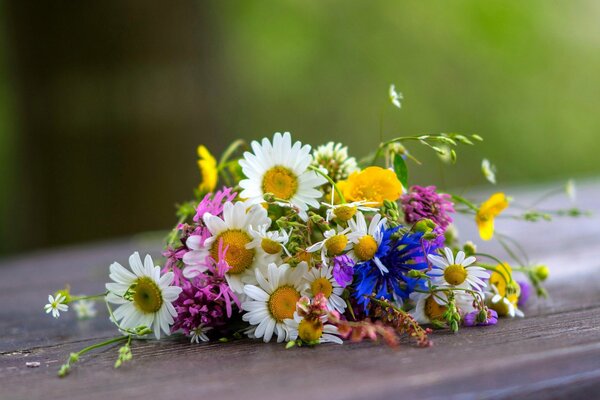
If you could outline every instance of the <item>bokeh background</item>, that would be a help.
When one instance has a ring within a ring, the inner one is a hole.
[[[167,229],[174,223],[174,203],[189,198],[199,180],[195,149],[202,142],[217,154],[236,138],[253,139],[288,129],[301,140],[316,146],[326,140],[343,141],[357,157],[363,156],[381,140],[404,134],[451,132],[478,133],[486,141],[475,148],[460,148],[458,164],[442,171],[437,159],[419,147],[411,150],[427,164],[411,168],[412,179],[426,179],[443,187],[470,188],[485,184],[478,167],[485,156],[498,166],[498,179],[505,185],[527,185],[600,175],[600,1],[590,0],[519,0],[357,1],[187,1],[149,2],[128,0],[66,1],[0,0],[0,254],[116,237],[139,232]],[[406,96],[401,111],[390,107],[386,93],[391,82]]]

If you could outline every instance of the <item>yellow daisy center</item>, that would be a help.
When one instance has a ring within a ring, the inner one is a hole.
[[[325,241],[325,246],[329,255],[332,256],[340,255],[345,249],[348,242],[347,236],[342,234],[332,236]]]
[[[431,295],[425,301],[424,311],[426,316],[431,320],[440,320],[443,318],[443,314],[446,312],[447,308],[446,306],[439,305]]]
[[[356,256],[360,261],[364,261],[372,259],[376,253],[378,248],[378,245],[375,239],[370,235],[362,236],[354,246],[354,252]]]
[[[326,277],[321,277],[314,280],[311,284],[311,290],[313,295],[321,293],[327,298],[329,298],[333,291],[333,287],[331,283]]]
[[[132,300],[137,309],[145,313],[155,313],[159,311],[163,303],[162,295],[159,287],[150,277],[139,277],[130,288],[130,291],[133,292]]]
[[[300,294],[293,286],[281,286],[274,291],[270,296],[268,302],[268,308],[273,318],[278,322],[283,322],[284,319],[289,319],[293,318],[293,315],[296,308],[296,304],[300,298]]]
[[[315,341],[320,339],[322,335],[323,331],[323,323],[319,320],[310,321],[304,318],[299,324],[298,329],[298,337],[304,341],[309,342]]]
[[[261,242],[261,246],[264,251],[269,254],[278,254],[281,250],[281,244],[271,239],[267,238],[263,238]]]
[[[457,285],[461,284],[466,280],[467,274],[465,267],[459,264],[453,264],[445,268],[444,273],[444,278],[449,284],[453,285]]]
[[[281,166],[275,166],[268,170],[264,175],[262,185],[263,193],[272,193],[275,197],[286,200],[290,199],[296,194],[298,187],[298,180],[296,175],[289,169]]]
[[[243,272],[252,265],[254,259],[255,251],[254,249],[247,249],[246,245],[252,241],[252,238],[244,231],[237,229],[233,229],[225,231],[218,235],[210,250],[212,256],[215,260],[219,260],[219,244],[222,239],[223,244],[223,248],[227,248],[225,260],[231,268],[228,272],[230,274],[239,274]]]
[[[357,211],[356,207],[344,206],[339,206],[334,209],[334,216],[342,221],[347,221],[351,219],[355,215]]]

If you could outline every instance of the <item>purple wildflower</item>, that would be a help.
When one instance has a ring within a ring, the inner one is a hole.
[[[495,325],[498,320],[498,315],[496,311],[486,307],[484,311],[478,310],[468,313],[464,317],[464,325],[468,327],[479,326],[484,326]],[[486,313],[483,321],[479,320],[481,313]]]
[[[333,257],[333,269],[332,273],[335,280],[340,286],[345,287],[351,283],[353,279],[354,271],[354,267],[355,263],[351,258],[346,255],[341,255]]]
[[[520,288],[520,295],[518,301],[518,305],[519,307],[523,307],[526,303],[530,297],[532,292],[532,287],[528,282],[524,280],[517,281],[517,282]]]
[[[207,272],[189,280],[183,279],[181,286],[183,290],[179,297],[173,304],[177,313],[172,329],[173,332],[181,329],[186,335],[190,335],[191,332],[200,327],[209,328],[221,328],[225,327],[228,319],[232,317],[234,305],[240,308],[240,302],[227,283],[225,274],[230,268],[225,261],[216,262],[212,257],[207,257]],[[219,260],[225,260],[225,253],[227,249],[222,249],[222,241],[219,245]]]
[[[450,200],[450,195],[436,193],[436,186],[429,186],[425,187],[419,186],[412,186],[409,192],[401,197],[402,204],[406,222],[411,224],[423,219],[430,219],[438,225],[442,233],[453,220],[449,214],[455,212],[453,204]]]
[[[213,194],[214,193],[208,193],[198,205],[196,210],[196,214],[193,218],[194,221],[197,222],[201,221],[205,213],[209,213],[212,215],[220,215],[222,212],[224,203],[233,201],[237,195],[237,193],[233,192],[233,189],[228,187],[223,187],[222,189],[217,191]]]

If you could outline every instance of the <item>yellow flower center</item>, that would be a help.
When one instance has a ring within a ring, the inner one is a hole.
[[[281,250],[281,244],[271,239],[267,238],[263,238],[261,242],[261,246],[264,251],[269,254],[278,254]]]
[[[443,319],[443,314],[446,312],[447,308],[446,306],[443,306],[437,303],[433,297],[434,296],[430,296],[425,300],[425,304],[424,311],[426,316],[431,320],[439,320]]]
[[[362,236],[354,246],[354,252],[356,256],[360,261],[364,261],[372,259],[376,253],[378,248],[378,245],[375,239],[370,235]]]
[[[289,319],[293,318],[293,315],[296,308],[296,304],[300,298],[300,294],[293,286],[281,286],[274,291],[270,296],[268,302],[268,308],[273,318],[278,322],[283,322],[284,319]]]
[[[218,235],[210,250],[212,256],[215,260],[219,260],[219,244],[222,239],[223,244],[223,248],[227,248],[225,260],[231,268],[228,272],[230,274],[239,274],[243,272],[249,267],[251,266],[254,259],[255,251],[254,249],[247,249],[246,245],[252,241],[252,238],[244,231],[237,229],[233,229],[231,230],[227,230]]]
[[[275,197],[286,200],[290,199],[296,194],[298,187],[298,181],[296,175],[290,170],[281,166],[275,166],[268,170],[264,175],[262,185],[263,193],[272,193]]]
[[[459,264],[453,264],[445,268],[444,273],[444,277],[447,282],[452,285],[460,285],[466,280],[467,274],[465,267]]]
[[[335,217],[342,221],[347,221],[351,219],[355,215],[357,211],[356,207],[344,206],[339,206],[334,209],[334,213]]]
[[[133,292],[133,302],[137,309],[145,313],[155,313],[159,311],[163,303],[162,295],[159,287],[150,277],[139,277],[130,288],[131,292]]]
[[[311,284],[311,289],[313,296],[321,292],[326,298],[329,298],[333,291],[333,287],[330,281],[323,277],[321,277],[314,280]]]
[[[329,255],[332,256],[340,255],[345,249],[348,242],[347,236],[342,234],[338,234],[329,238],[325,241],[325,246]]]
[[[308,342],[319,340],[321,338],[323,331],[323,323],[319,320],[310,321],[304,318],[299,324],[298,329],[298,337],[302,340]]]

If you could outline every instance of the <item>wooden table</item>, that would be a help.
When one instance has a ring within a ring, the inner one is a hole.
[[[140,341],[133,344],[134,360],[117,371],[112,368],[116,355],[116,348],[104,349],[84,357],[67,379],[56,378],[56,372],[70,352],[115,335],[115,330],[102,312],[95,320],[77,321],[71,311],[55,321],[41,310],[48,294],[68,282],[76,293],[96,293],[103,289],[109,263],[115,260],[125,263],[133,250],[146,251],[160,249],[160,243],[140,237],[110,243],[34,253],[3,260],[0,266],[0,399],[122,399],[195,398],[202,399],[247,398],[291,399],[484,398],[557,398],[577,396],[597,399],[600,395],[600,213],[600,183],[590,182],[579,187],[579,205],[596,213],[590,218],[533,224],[500,221],[498,229],[519,239],[529,248],[533,259],[547,263],[553,272],[547,286],[551,296],[548,300],[533,300],[525,309],[525,319],[503,319],[494,327],[463,329],[456,335],[442,330],[433,335],[434,347],[422,350],[407,343],[396,350],[372,343],[333,345],[286,350],[282,345],[241,340],[225,344],[217,343],[191,345],[185,337],[174,336],[162,341]],[[476,237],[471,221],[459,220],[463,238]],[[542,190],[516,190],[515,198],[527,202]],[[568,205],[565,200],[556,199],[547,203],[551,206]],[[38,368],[27,367],[26,362],[41,362]],[[492,243],[485,249],[499,251]]]

